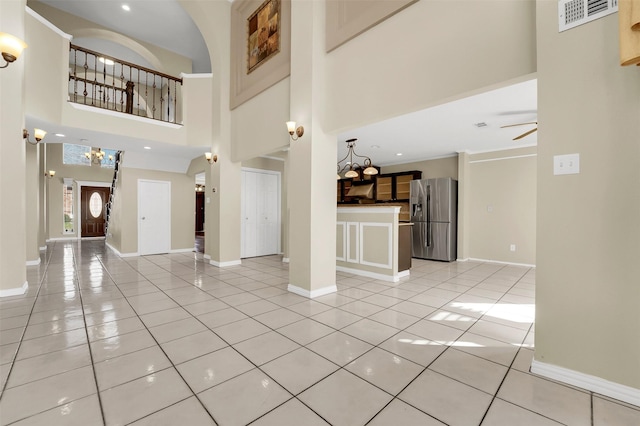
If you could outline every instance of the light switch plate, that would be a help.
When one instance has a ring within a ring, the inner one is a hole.
[[[554,175],[579,174],[580,172],[580,160],[579,155],[577,152],[576,154],[558,155],[554,157]]]

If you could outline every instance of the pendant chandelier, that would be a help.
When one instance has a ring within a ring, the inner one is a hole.
[[[368,175],[374,175],[378,174],[378,170],[372,166],[372,162],[369,157],[357,155],[354,150],[357,139],[354,138],[346,140],[348,151],[347,155],[337,163],[337,180],[341,179],[340,174],[346,171],[344,175],[345,178],[352,178],[360,176],[356,170],[359,169],[364,168],[363,174]],[[362,165],[354,161],[353,156],[363,159]],[[345,164],[341,166],[341,163],[348,159],[348,160]]]
[[[104,161],[105,164],[113,164],[113,155],[108,155],[107,159],[105,162],[105,152],[100,149],[102,148],[97,148],[97,150],[92,150],[84,154],[87,159],[92,163],[101,165]]]

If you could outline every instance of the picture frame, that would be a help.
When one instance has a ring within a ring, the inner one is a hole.
[[[231,6],[230,83],[229,103],[231,111],[284,79],[290,75],[291,41],[291,5],[290,0],[277,0],[279,7],[278,37],[280,46],[278,51],[262,58],[258,54],[257,61],[249,67],[249,19],[257,12],[259,13],[270,1],[260,0],[235,0]]]
[[[247,74],[249,74],[265,62],[280,52],[280,36],[281,0],[265,0],[255,12],[247,18]]]

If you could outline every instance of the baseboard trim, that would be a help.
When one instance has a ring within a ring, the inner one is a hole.
[[[40,265],[41,261],[41,259],[39,258],[36,260],[27,260],[26,262],[26,266],[35,266]]]
[[[45,251],[47,250],[47,246],[42,246],[44,247],[39,247],[40,252],[41,251]]]
[[[397,273],[393,275],[388,275],[357,269],[340,266],[337,265],[336,268],[337,271],[348,273],[389,282],[399,282],[400,278],[405,277],[410,275],[410,271],[408,270]]]
[[[537,266],[534,264],[519,263],[502,261],[485,259],[475,258],[468,258],[463,261],[470,261],[481,262],[499,264],[515,266],[527,267],[534,268]]]
[[[640,406],[640,389],[633,388],[628,386],[616,383],[594,376],[557,366],[541,362],[534,359],[531,365],[531,372],[544,377],[575,386],[634,405]]]
[[[115,254],[122,258],[131,257],[136,257],[140,255],[136,252],[137,253],[120,253],[119,250],[118,250],[109,243],[107,242],[104,244],[113,251],[115,252]]]
[[[292,284],[288,284],[288,291],[301,296],[311,299],[319,297],[325,295],[337,292],[337,286],[333,285],[311,291],[299,287]]]
[[[241,265],[241,260],[228,261],[224,262],[218,262],[212,259],[208,262],[212,265],[221,268]]]
[[[13,296],[17,296],[22,295],[26,293],[28,289],[28,283],[26,280],[23,285],[20,287],[8,289],[4,289],[0,290],[0,298]]]
[[[203,255],[204,259],[209,260],[211,260],[211,256],[209,254],[205,254]]]
[[[283,263],[290,263],[290,259],[286,257],[283,257],[282,260]]]
[[[192,248],[174,249],[170,250],[169,254],[170,253],[172,254],[179,253],[189,253],[194,252],[195,248],[193,246]]]
[[[79,240],[78,239],[78,237],[74,236],[72,237],[55,237],[47,239],[46,242],[65,241]]]

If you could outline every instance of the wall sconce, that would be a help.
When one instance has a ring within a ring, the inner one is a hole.
[[[29,132],[25,129],[23,129],[23,139],[24,139],[29,143],[33,145],[37,145],[45,136],[47,132],[41,129],[34,128],[34,132],[35,142],[29,140]]]
[[[47,171],[49,172],[45,172],[45,176],[49,179],[50,179],[54,177],[56,173],[56,171],[52,170]]]
[[[205,155],[206,160],[211,164],[213,164],[218,161],[218,156],[215,154],[210,153],[212,152],[206,152]]]
[[[302,137],[304,133],[304,129],[302,125],[297,127],[296,126],[296,122],[294,121],[288,121],[286,123],[288,131],[293,142],[298,140],[298,138]],[[295,133],[296,137],[293,137]]]
[[[0,49],[2,56],[6,63],[6,64],[0,67],[1,68],[6,68],[11,63],[18,59],[22,52],[27,46],[25,42],[7,33],[0,32]]]

